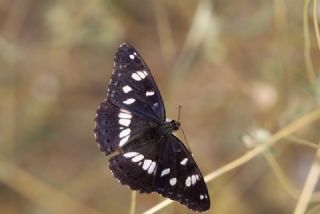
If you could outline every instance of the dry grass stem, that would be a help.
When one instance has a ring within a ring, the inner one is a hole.
[[[136,191],[132,191],[131,194],[131,201],[130,210],[130,214],[135,214],[136,206]]]
[[[172,33],[172,30],[170,25],[170,21],[168,17],[167,11],[165,7],[162,2],[158,1],[152,1],[153,9],[154,9],[154,13],[157,25],[158,34],[159,36],[162,54],[163,57],[166,62],[170,62],[170,60],[174,57],[176,53],[176,49],[175,44]]]
[[[311,55],[311,50],[310,37],[308,19],[308,12],[309,0],[305,0],[304,3],[303,22],[304,41],[304,57],[307,73],[308,79],[311,84],[314,85],[316,79],[316,75],[312,64]]]
[[[304,139],[298,137],[293,135],[290,136],[286,137],[286,139],[292,141],[290,142],[306,146],[314,149],[318,149],[320,147],[314,143]]]
[[[184,67],[189,64],[192,59],[194,55],[197,51],[201,44],[205,39],[204,39],[208,30],[208,26],[210,25],[212,17],[212,12],[213,4],[211,0],[201,0],[198,5],[197,9],[193,18],[192,24],[189,30],[187,37],[180,55],[173,69],[175,72],[176,70],[176,75],[180,74],[185,71]]]
[[[264,155],[267,161],[276,177],[279,182],[284,188],[291,197],[295,199],[298,199],[301,192],[299,189],[294,186],[290,180],[285,174],[283,170],[281,168],[279,164],[273,155],[269,152],[265,152]],[[320,200],[320,192],[315,192],[312,196],[310,200],[312,202],[319,202]]]
[[[44,208],[54,213],[79,213],[79,212],[91,214],[99,214],[99,212],[92,208],[82,203],[58,190],[54,189],[54,188],[33,176],[27,172],[10,163],[0,162],[0,182],[14,190],[30,200],[31,200],[38,204]]]
[[[308,205],[309,204],[313,193],[317,183],[319,179],[320,173],[320,149],[318,149],[316,155],[316,156],[312,165],[309,173],[304,186],[301,194],[297,204],[294,211],[294,214],[302,214],[306,212]]]
[[[317,15],[317,11],[318,7],[317,4],[317,0],[313,0],[313,18],[315,31],[318,47],[320,50],[320,35],[318,26]]]

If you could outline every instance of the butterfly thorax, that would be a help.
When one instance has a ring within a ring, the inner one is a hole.
[[[154,130],[155,135],[161,137],[161,136],[165,136],[172,133],[173,132],[178,130],[181,124],[180,123],[180,122],[174,120],[170,120],[172,121],[166,122],[155,127]]]

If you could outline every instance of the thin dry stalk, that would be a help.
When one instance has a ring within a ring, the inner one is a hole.
[[[317,11],[318,7],[317,4],[317,0],[313,0],[313,18],[315,30],[316,37],[319,50],[320,48],[320,35],[318,26],[317,15]]]
[[[0,162],[0,182],[19,193],[25,197],[33,201],[48,210],[54,213],[79,213],[79,212],[91,214],[99,214],[99,212],[56,189],[38,179],[22,169],[21,169],[13,164],[5,162]]]
[[[136,191],[132,191],[131,194],[131,201],[130,210],[130,214],[135,214],[136,206]]]
[[[312,165],[301,194],[297,204],[294,211],[294,214],[301,214],[305,213],[308,207],[308,203],[309,204],[313,193],[315,189],[317,183],[319,179],[320,173],[320,149],[318,149],[316,155],[315,159]]]
[[[154,12],[155,17],[157,25],[158,33],[160,41],[161,48],[162,54],[163,57],[166,62],[170,62],[171,59],[175,56],[176,50],[175,43],[173,38],[172,31],[170,24],[170,21],[168,17],[167,11],[165,7],[161,1],[152,1]]]
[[[316,75],[314,69],[311,58],[311,48],[310,37],[308,19],[308,12],[309,0],[305,0],[304,6],[303,19],[303,23],[304,41],[304,58],[307,72],[307,76],[309,81],[311,85],[314,85],[316,79]]]

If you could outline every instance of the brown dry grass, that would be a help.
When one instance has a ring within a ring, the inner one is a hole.
[[[317,21],[319,14],[317,1],[278,0],[272,1],[211,1],[207,0],[191,1],[127,1],[75,0],[71,1],[1,0],[0,5],[0,168],[0,213],[129,213],[132,193],[116,181],[107,168],[107,159],[98,150],[94,142],[93,132],[95,111],[98,103],[105,98],[107,84],[111,74],[114,54],[119,44],[125,41],[133,44],[144,57],[157,82],[166,105],[168,117],[177,117],[177,105],[182,104],[182,123],[195,158],[207,179],[213,207],[207,213],[318,213],[320,196],[318,180],[319,176],[319,93],[320,40]],[[146,195],[137,194],[131,209],[131,213],[142,213],[157,205],[158,213],[192,213],[176,203],[159,208],[163,199],[156,194]]]

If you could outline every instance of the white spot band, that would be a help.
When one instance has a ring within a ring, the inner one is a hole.
[[[167,169],[162,170],[160,177],[161,175],[161,177],[170,173],[170,168],[165,168]]]
[[[125,104],[129,105],[135,102],[136,100],[134,98],[130,98],[122,102]]]
[[[153,91],[147,91],[146,94],[146,96],[152,96],[156,93]]]
[[[130,86],[127,85],[122,88],[125,94],[126,93],[127,93],[133,90],[132,89]]]
[[[184,158],[180,163],[182,165],[186,165],[186,164],[188,160],[188,158]]]
[[[130,125],[131,120],[129,119],[119,119],[119,124],[125,126],[129,127],[128,126]]]
[[[171,178],[169,181],[171,186],[174,186],[176,184],[177,180],[176,178]]]

